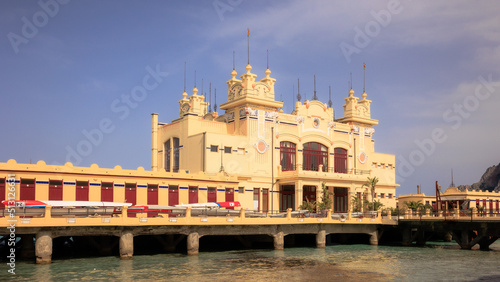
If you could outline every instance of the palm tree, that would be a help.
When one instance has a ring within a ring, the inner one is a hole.
[[[361,186],[364,187],[370,187],[371,191],[372,199],[372,210],[375,207],[374,202],[375,188],[379,180],[377,177],[371,177],[373,178],[367,177],[367,181]]]
[[[420,209],[424,206],[421,201],[421,200],[417,201],[409,201],[405,202],[405,206],[406,205],[408,209],[410,209],[414,211]]]

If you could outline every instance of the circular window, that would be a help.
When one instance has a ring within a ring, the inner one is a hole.
[[[262,140],[258,140],[256,144],[254,146],[258,152],[262,154],[266,152],[268,148],[268,146],[267,144],[264,140],[260,139]]]
[[[364,152],[361,152],[358,157],[359,162],[361,163],[365,163],[368,157]]]
[[[318,118],[314,118],[313,121],[313,125],[315,128],[319,127],[320,123],[320,119]]]

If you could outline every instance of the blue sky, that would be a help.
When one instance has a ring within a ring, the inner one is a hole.
[[[232,69],[232,51],[236,51],[236,69],[241,75],[247,62],[247,31],[250,27],[250,62],[259,79],[265,73],[267,48],[272,76],[277,79],[276,97],[285,101],[284,112],[292,112],[293,88],[300,77],[302,97],[312,98],[313,76],[316,75],[318,98],[328,102],[328,86],[332,86],[333,105],[337,118],[343,115],[342,106],[348,93],[349,75],[352,71],[355,96],[361,96],[363,85],[363,61],[366,65],[366,91],[372,102],[372,117],[379,120],[374,137],[377,151],[397,155],[398,194],[416,193],[416,185],[421,185],[425,193],[433,195],[434,180],[446,187],[450,184],[450,169],[454,170],[454,184],[471,184],[478,181],[485,169],[500,162],[500,114],[500,34],[499,1],[258,1],[236,0],[194,1],[84,1],[43,0],[39,1],[0,1],[0,56],[1,60],[0,89],[2,104],[0,130],[4,132],[0,148],[0,162],[13,158],[22,163],[44,161],[49,164],[65,164],[69,154],[85,141],[90,147],[81,147],[81,159],[68,158],[82,167],[96,162],[100,167],[150,168],[151,132],[151,112],[157,112],[162,123],[178,117],[178,102],[183,91],[184,61],[187,65],[187,89],[193,89],[195,69],[199,91],[202,79],[208,96],[208,82],[218,90],[217,104],[224,102],[227,92],[226,82]]]

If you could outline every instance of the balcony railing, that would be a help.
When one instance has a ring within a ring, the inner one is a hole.
[[[314,169],[304,169],[302,165],[300,164],[296,164],[298,165],[287,165],[286,169],[281,168],[282,173],[283,172],[288,172],[309,171],[314,171],[318,172],[335,173],[347,174],[362,175],[369,175],[371,171],[372,170],[351,169],[337,169],[337,170],[333,167],[324,168],[321,165]]]

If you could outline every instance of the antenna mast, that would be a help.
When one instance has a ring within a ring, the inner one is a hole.
[[[363,93],[365,93],[365,73],[366,65],[367,64],[363,63]]]
[[[186,92],[186,61],[184,64],[184,92]]]
[[[235,52],[233,49],[233,70],[235,70]]]
[[[215,101],[213,102],[215,102],[214,105],[214,111],[216,112],[217,111],[216,96],[216,88],[214,88],[214,94],[215,98],[214,96]]]
[[[300,89],[300,80],[298,77],[298,90],[297,99],[300,103],[301,100]]]
[[[317,100],[316,91],[316,79],[314,74],[314,93],[312,101],[313,100]]]

